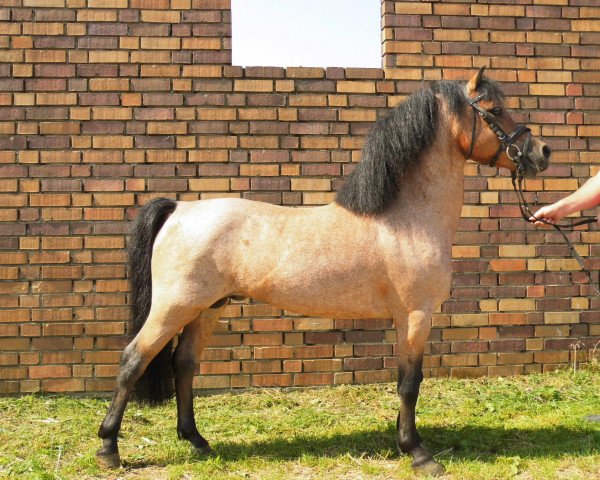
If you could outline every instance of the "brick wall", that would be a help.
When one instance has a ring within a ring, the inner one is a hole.
[[[0,10],[0,392],[63,391],[103,391],[111,388],[124,338],[128,292],[124,263],[124,234],[138,206],[154,196],[166,195],[184,200],[229,196],[248,198],[287,205],[316,205],[330,202],[343,177],[360,158],[361,142],[373,119],[422,85],[422,79],[467,79],[479,65],[490,65],[489,76],[502,81],[517,119],[531,124],[534,134],[543,136],[555,152],[549,173],[527,184],[542,204],[556,200],[598,171],[600,159],[600,10],[595,0],[496,0],[473,2],[382,2],[384,69],[231,67],[230,8],[228,0],[4,0]],[[573,361],[573,344],[580,342],[578,357],[600,340],[600,303],[555,233],[533,230],[520,219],[508,177],[488,167],[467,164],[464,216],[456,237],[452,296],[435,316],[425,373],[433,375],[498,375],[549,370]],[[261,303],[234,302],[227,310],[203,362],[195,386],[205,388],[391,381],[394,376],[394,333],[391,320],[367,321],[302,318]],[[592,268],[600,268],[600,233],[594,228],[571,235]]]

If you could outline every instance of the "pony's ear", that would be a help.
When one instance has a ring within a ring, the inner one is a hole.
[[[470,94],[476,92],[478,89],[486,67],[484,66],[479,69],[479,70],[476,75],[473,76],[468,82],[466,86],[467,92]]]

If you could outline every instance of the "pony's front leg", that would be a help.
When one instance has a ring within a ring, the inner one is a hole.
[[[398,380],[397,390],[400,398],[400,408],[397,420],[397,444],[400,451],[411,455],[413,460],[412,465],[413,470],[417,473],[436,476],[444,473],[444,467],[435,461],[430,452],[426,449],[416,428],[415,411],[420,385],[423,379],[422,364],[424,349],[431,327],[431,315],[426,312],[415,310],[405,317],[396,317],[395,319],[398,342],[397,346],[399,359]]]

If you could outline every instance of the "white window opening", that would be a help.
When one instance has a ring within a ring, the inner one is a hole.
[[[328,67],[381,68],[381,0],[232,0],[232,52],[233,66]]]

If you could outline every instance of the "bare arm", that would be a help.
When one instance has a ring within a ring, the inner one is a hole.
[[[593,207],[600,204],[600,172],[590,178],[586,183],[573,193],[553,204],[543,207],[535,213],[535,217],[553,223],[557,222],[564,217],[578,211]],[[541,222],[536,222],[535,225],[540,226],[544,224]]]

